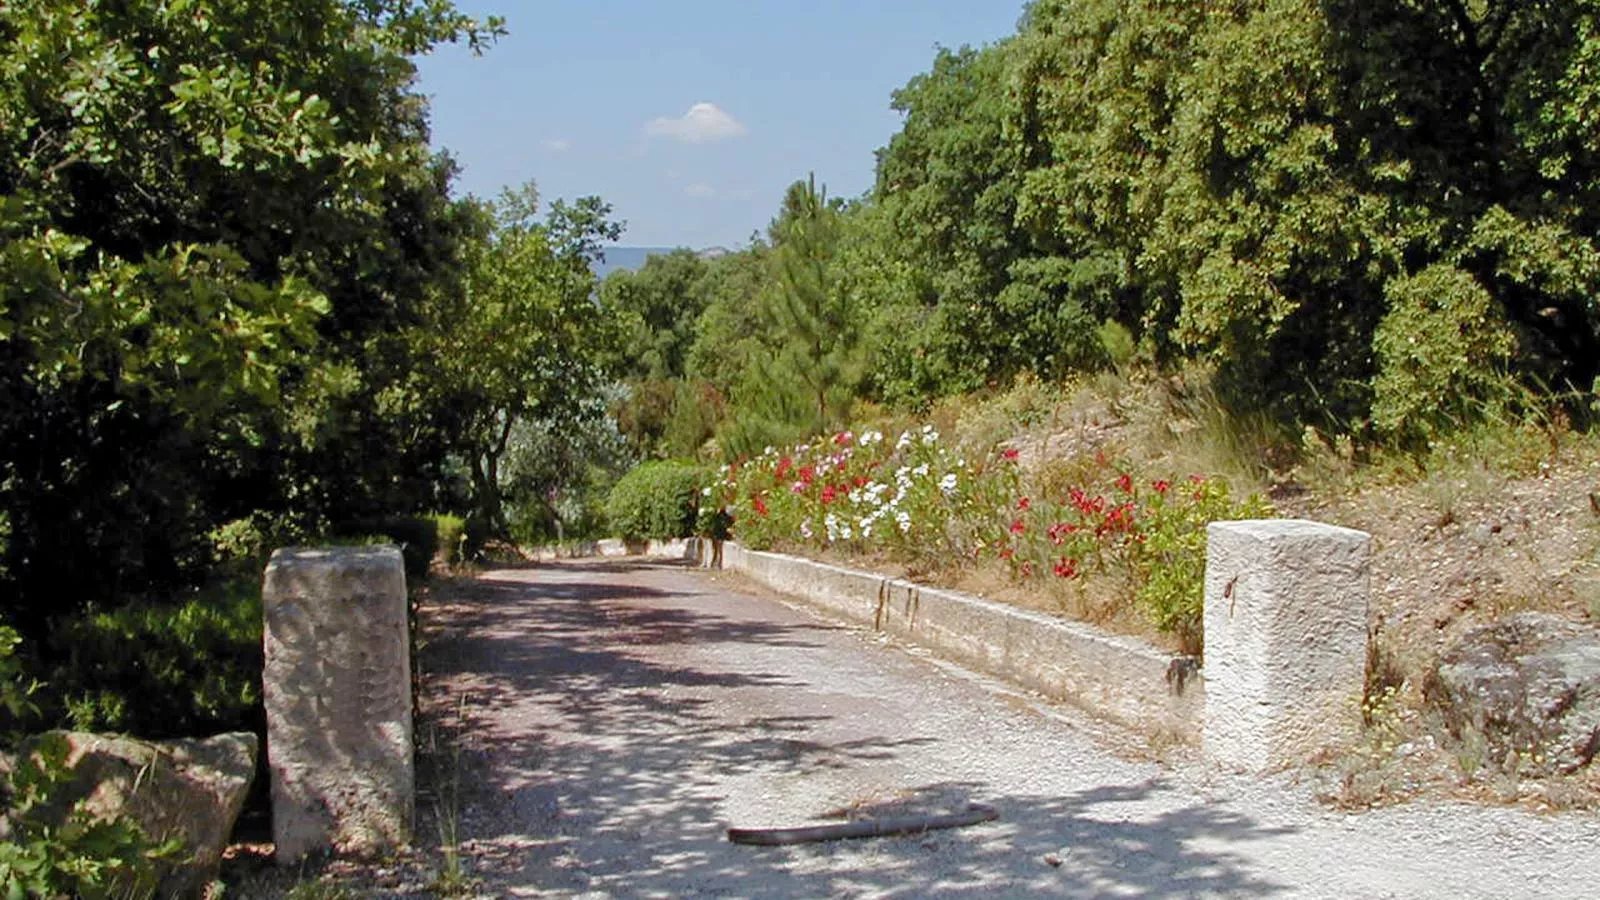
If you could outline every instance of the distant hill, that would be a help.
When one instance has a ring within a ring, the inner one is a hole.
[[[669,253],[678,248],[666,247],[606,247],[604,251],[604,261],[596,263],[591,267],[598,278],[603,279],[612,272],[618,270],[636,271],[644,265],[647,258],[653,255]],[[726,248],[719,246],[696,251],[698,255],[704,259],[713,259],[731,252]]]

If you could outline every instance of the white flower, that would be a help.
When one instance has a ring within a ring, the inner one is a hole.
[[[710,497],[712,493],[712,489],[709,486],[702,489],[701,494],[704,497]]]
[[[924,430],[921,441],[923,445],[927,446],[935,444],[939,440],[940,436],[938,432],[932,430],[931,426],[927,426]]]
[[[928,463],[923,463],[912,470],[912,474],[917,477],[923,477],[927,476],[930,470]]]
[[[832,513],[828,513],[824,520],[824,524],[828,541],[831,542],[838,540],[839,532],[839,523],[836,516]]]
[[[954,473],[950,473],[943,476],[939,482],[939,487],[942,493],[948,496],[952,494],[956,491],[958,484],[958,476]]]
[[[909,432],[902,432],[896,444],[896,450],[904,450],[910,446],[913,441]]]
[[[853,531],[849,525],[842,525],[840,528],[840,533],[843,539],[847,541],[853,539]]]
[[[801,522],[799,528],[801,534],[804,539],[809,540],[813,537],[814,533],[810,520],[806,519]]]
[[[899,529],[903,534],[909,531],[911,524],[911,518],[909,513],[903,510],[898,512],[895,517]]]

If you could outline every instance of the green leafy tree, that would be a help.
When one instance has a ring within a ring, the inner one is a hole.
[[[64,0],[8,0],[0,5],[0,303],[0,506],[7,524],[0,610],[34,638],[50,616],[90,602],[115,602],[203,577],[210,556],[209,531],[254,509],[283,509],[341,495],[315,460],[329,446],[295,423],[315,421],[329,397],[372,393],[361,377],[369,337],[403,320],[452,255],[446,166],[429,156],[423,103],[411,92],[412,56],[443,40],[489,41],[499,25],[470,20],[444,2],[347,3],[340,0],[207,0],[86,4]],[[340,463],[379,456],[352,446]]]
[[[557,202],[542,221],[538,218],[538,195],[531,184],[478,207],[487,225],[482,238],[468,245],[465,272],[457,289],[437,292],[430,299],[421,322],[409,333],[414,345],[411,357],[420,361],[402,403],[429,412],[452,435],[450,448],[465,461],[470,474],[471,504],[481,528],[496,536],[510,533],[503,495],[506,480],[500,468],[519,425],[535,421],[558,422],[583,418],[586,400],[597,394],[607,377],[603,362],[613,355],[614,329],[591,298],[595,282],[589,267],[603,241],[616,239],[622,227],[607,220],[610,208],[594,197],[569,205]]]

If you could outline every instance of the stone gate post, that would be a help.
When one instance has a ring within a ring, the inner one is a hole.
[[[369,855],[397,848],[409,842],[414,814],[414,763],[407,597],[401,552],[391,546],[277,550],[272,556],[264,578],[265,652],[264,695],[267,718],[273,828],[277,862],[288,865],[309,853],[331,850]]]
[[[1260,771],[1301,762],[1315,750],[1359,729],[1368,637],[1370,534],[1304,520],[1253,520],[1210,523],[1204,591],[1204,670],[1207,701],[1201,741],[1207,754],[1219,762],[1241,770]]]

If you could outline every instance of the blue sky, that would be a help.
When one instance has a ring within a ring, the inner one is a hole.
[[[431,97],[434,143],[451,151],[464,168],[457,190],[491,197],[504,186],[535,180],[544,199],[599,194],[628,225],[624,246],[739,246],[771,220],[787,184],[813,171],[833,196],[858,196],[873,182],[874,153],[898,128],[899,116],[889,108],[891,92],[931,64],[935,46],[980,45],[1013,33],[1024,0],[876,0],[801,2],[790,0],[639,0],[605,3],[588,0],[457,0],[458,7],[471,14],[505,16],[511,33],[480,59],[450,45],[419,61],[421,91]]]

